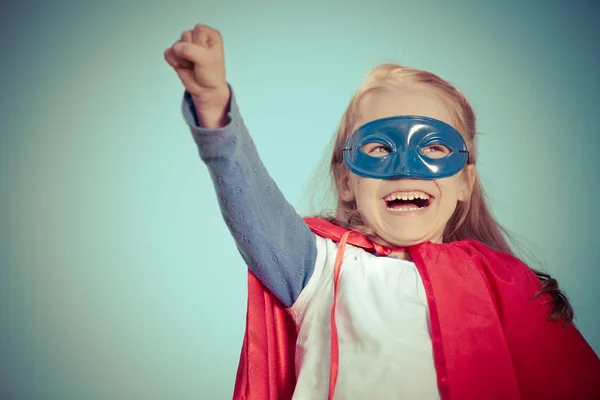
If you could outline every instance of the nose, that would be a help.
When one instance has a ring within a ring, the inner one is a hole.
[[[416,155],[411,155],[410,152],[399,150],[397,153],[397,159],[394,167],[397,172],[400,176],[400,178],[411,178],[413,171],[410,165],[416,163],[417,159]]]

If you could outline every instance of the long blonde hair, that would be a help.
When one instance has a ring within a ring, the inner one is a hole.
[[[329,167],[331,182],[335,189],[336,205],[334,215],[321,215],[321,217],[345,228],[355,230],[381,242],[374,233],[364,222],[357,209],[355,201],[346,202],[339,195],[340,189],[346,184],[347,170],[342,157],[342,149],[347,138],[357,128],[359,104],[368,93],[399,90],[407,84],[416,84],[430,89],[442,99],[450,111],[455,126],[465,139],[469,152],[468,164],[475,164],[477,157],[475,142],[477,133],[476,126],[476,118],[472,107],[466,97],[451,84],[432,73],[395,64],[383,64],[371,70],[363,83],[353,96],[344,113],[340,124],[335,135]],[[443,241],[448,242],[469,239],[476,240],[495,250],[514,255],[513,251],[507,240],[508,234],[495,219],[490,211],[485,193],[475,170],[471,195],[468,201],[459,201],[455,210],[444,230]],[[567,299],[558,287],[557,281],[545,273],[533,269],[542,282],[542,286],[538,295],[549,292],[553,301],[553,309],[550,315],[550,319],[563,319],[570,323],[573,318],[573,311]]]

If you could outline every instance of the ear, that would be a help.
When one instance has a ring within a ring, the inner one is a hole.
[[[467,164],[463,170],[461,174],[461,181],[460,183],[461,187],[458,196],[458,201],[466,201],[470,198],[475,181],[476,177],[476,169],[474,164]]]
[[[341,175],[341,176],[336,179],[336,184],[339,192],[339,196],[343,201],[348,202],[355,200],[355,197],[352,183],[350,177],[350,172],[346,170]]]

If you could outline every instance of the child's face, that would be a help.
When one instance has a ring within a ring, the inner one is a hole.
[[[344,201],[355,200],[358,208],[365,222],[385,241],[398,246],[408,246],[426,241],[441,242],[444,229],[455,209],[458,201],[467,200],[470,195],[470,189],[474,174],[474,166],[468,165],[460,172],[450,177],[434,180],[401,179],[393,180],[386,180],[366,178],[348,172],[348,188],[341,191],[340,195]],[[418,86],[408,86],[400,91],[368,94],[360,103],[358,126],[377,119],[401,115],[416,115],[434,118],[456,127],[444,102],[432,92]],[[398,207],[385,198],[395,193],[402,195],[418,197],[423,193],[429,198],[427,207],[419,209],[409,204]]]

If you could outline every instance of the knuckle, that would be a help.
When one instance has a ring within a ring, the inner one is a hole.
[[[215,35],[220,37],[221,35],[220,31],[216,29],[211,27],[207,27],[207,30],[211,33]]]
[[[180,46],[179,52],[182,56],[187,57],[189,57],[191,54],[190,47],[184,44]]]

